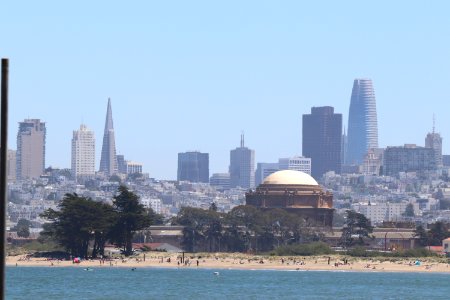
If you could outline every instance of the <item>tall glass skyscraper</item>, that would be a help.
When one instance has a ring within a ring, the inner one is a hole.
[[[349,114],[347,138],[347,149],[345,159],[346,164],[351,165],[358,165],[362,163],[365,155],[369,149],[378,148],[378,130],[375,93],[371,79],[355,79],[353,86]]]

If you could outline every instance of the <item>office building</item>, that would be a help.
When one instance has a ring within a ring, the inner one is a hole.
[[[73,131],[71,154],[71,167],[72,173],[75,179],[79,177],[90,177],[95,175],[95,139],[94,132],[90,130],[82,123],[79,130]]]
[[[443,166],[450,167],[450,155],[444,155],[442,156],[443,158]]]
[[[431,133],[428,133],[425,139],[425,147],[434,149],[436,164],[437,167],[441,167],[443,166],[442,147],[442,139],[439,133],[436,133],[434,129],[434,125],[433,124],[433,129]]]
[[[324,107],[311,107],[311,114],[307,114],[303,115],[302,142],[302,152],[303,156],[311,158],[311,175],[315,178],[319,178],[325,173],[329,171],[340,173],[341,169],[341,157],[342,135],[342,114],[334,114],[334,107],[326,106]]]
[[[127,174],[127,170],[126,163],[124,156],[125,155],[116,155],[118,170],[119,173],[123,174]]]
[[[230,164],[229,168],[230,178],[230,188],[239,187],[248,189],[255,187],[255,155],[254,150],[245,147],[244,140],[244,136],[242,133],[241,138],[240,147],[230,151]]]
[[[265,178],[271,174],[278,171],[279,169],[279,164],[277,163],[257,163],[257,167],[255,173],[255,182],[256,186],[257,186],[263,182],[264,178]]]
[[[363,164],[360,167],[359,173],[361,173],[365,175],[373,175],[377,176],[382,175],[383,160],[384,150],[383,148],[370,148],[365,156]]]
[[[363,161],[368,149],[374,148],[378,148],[378,134],[377,117],[375,93],[371,79],[355,79],[353,86],[349,111],[347,143],[347,152],[345,158],[346,164],[351,165],[360,165]]]
[[[294,170],[303,172],[309,175],[311,175],[311,158],[300,156],[293,156],[295,157],[285,158],[280,158],[278,163],[279,169],[280,170]]]
[[[17,151],[8,149],[7,154],[7,175],[8,181],[15,181],[16,179],[16,152]]]
[[[100,165],[99,171],[103,173],[108,176],[112,175],[118,172],[118,167],[116,154],[115,139],[114,129],[112,115],[111,102],[109,98],[108,100],[107,111],[105,125],[103,140],[101,156]]]
[[[45,123],[40,121],[39,119],[26,119],[22,122],[19,122],[19,128],[17,136],[16,168],[16,175],[18,179],[37,178],[44,173],[45,165],[45,154],[46,132]]]
[[[210,179],[210,185],[214,187],[218,190],[228,190],[230,187],[230,174],[228,173],[213,173]]]
[[[387,147],[384,153],[383,175],[392,176],[398,176],[399,172],[420,172],[436,170],[436,163],[434,149],[430,148],[419,147],[414,144],[406,144],[402,147]]]
[[[177,181],[183,181],[198,182],[209,183],[209,154],[196,151],[192,151],[190,152],[178,153],[178,160]]]

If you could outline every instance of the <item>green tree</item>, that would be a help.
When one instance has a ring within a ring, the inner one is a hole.
[[[428,246],[429,237],[427,232],[422,225],[420,225],[416,227],[415,231],[415,235],[414,236],[419,239],[418,240],[419,245],[424,246],[422,247]]]
[[[411,203],[410,203],[406,206],[404,214],[403,215],[407,217],[413,217],[415,216],[413,204]]]
[[[356,245],[364,245],[364,238],[370,238],[370,235],[373,231],[370,220],[366,218],[363,214],[358,213],[352,210],[346,210],[346,221],[344,226],[342,230],[341,242],[344,246],[349,247]]]
[[[30,231],[29,229],[31,225],[31,222],[25,219],[19,219],[17,224],[13,230],[16,231],[18,236],[21,237],[28,238],[30,235]]]
[[[112,239],[119,247],[123,247],[124,254],[128,256],[132,254],[132,239],[135,232],[143,229],[151,225],[151,219],[148,214],[143,205],[139,203],[139,197],[133,192],[123,185],[118,188],[118,194],[113,199],[113,207],[117,214],[116,222],[113,228]]]
[[[450,236],[448,229],[448,224],[446,224],[440,221],[430,225],[430,228],[428,234],[429,239],[428,241],[428,245],[433,246],[441,246],[443,240]]]
[[[59,205],[59,210],[47,209],[41,216],[51,221],[53,221],[44,227],[44,231],[40,234],[44,237],[52,238],[56,241],[74,256],[78,256],[88,258],[88,250],[90,241],[94,238],[95,250],[93,254],[96,255],[96,251],[103,252],[104,243],[101,239],[105,239],[109,232],[111,226],[111,222],[114,217],[112,209],[109,205],[94,201],[89,198],[79,196],[75,193],[71,194],[66,194]],[[104,214],[107,209],[112,214]]]

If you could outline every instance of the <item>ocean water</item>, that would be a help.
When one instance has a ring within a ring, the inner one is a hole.
[[[450,275],[431,273],[383,273],[315,271],[236,270],[139,268],[134,271],[129,268],[95,268],[91,271],[86,271],[82,268],[62,267],[8,267],[6,271],[6,299],[122,299],[281,299],[450,299]]]

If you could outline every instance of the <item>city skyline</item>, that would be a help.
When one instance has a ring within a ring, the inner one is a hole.
[[[186,149],[197,149],[210,154],[210,174],[226,172],[229,164],[228,152],[236,143],[236,136],[244,129],[248,144],[255,150],[256,162],[275,161],[280,157],[301,155],[301,116],[314,106],[332,105],[347,120],[351,93],[350,82],[359,77],[371,78],[376,85],[379,140],[379,147],[402,145],[408,143],[423,145],[423,137],[432,129],[432,113],[436,113],[436,132],[441,134],[443,154],[450,153],[450,119],[446,115],[450,60],[448,56],[450,45],[445,39],[450,33],[446,12],[450,4],[438,1],[425,6],[418,2],[383,2],[360,4],[329,3],[325,6],[312,3],[296,3],[270,4],[257,1],[235,5],[213,4],[191,5],[145,4],[125,7],[113,5],[89,4],[89,11],[82,3],[64,10],[59,6],[31,3],[24,8],[16,3],[4,4],[9,14],[0,20],[2,41],[1,56],[10,58],[10,119],[9,148],[16,149],[14,138],[18,122],[28,118],[38,118],[47,124],[46,166],[70,168],[70,141],[72,130],[84,122],[100,139],[104,122],[104,103],[109,96],[114,100],[116,152],[143,162],[145,172],[156,178],[176,179],[176,154]],[[101,147],[96,147],[96,163],[98,167]],[[371,10],[370,16],[360,12]],[[78,22],[81,15],[85,22]]]

